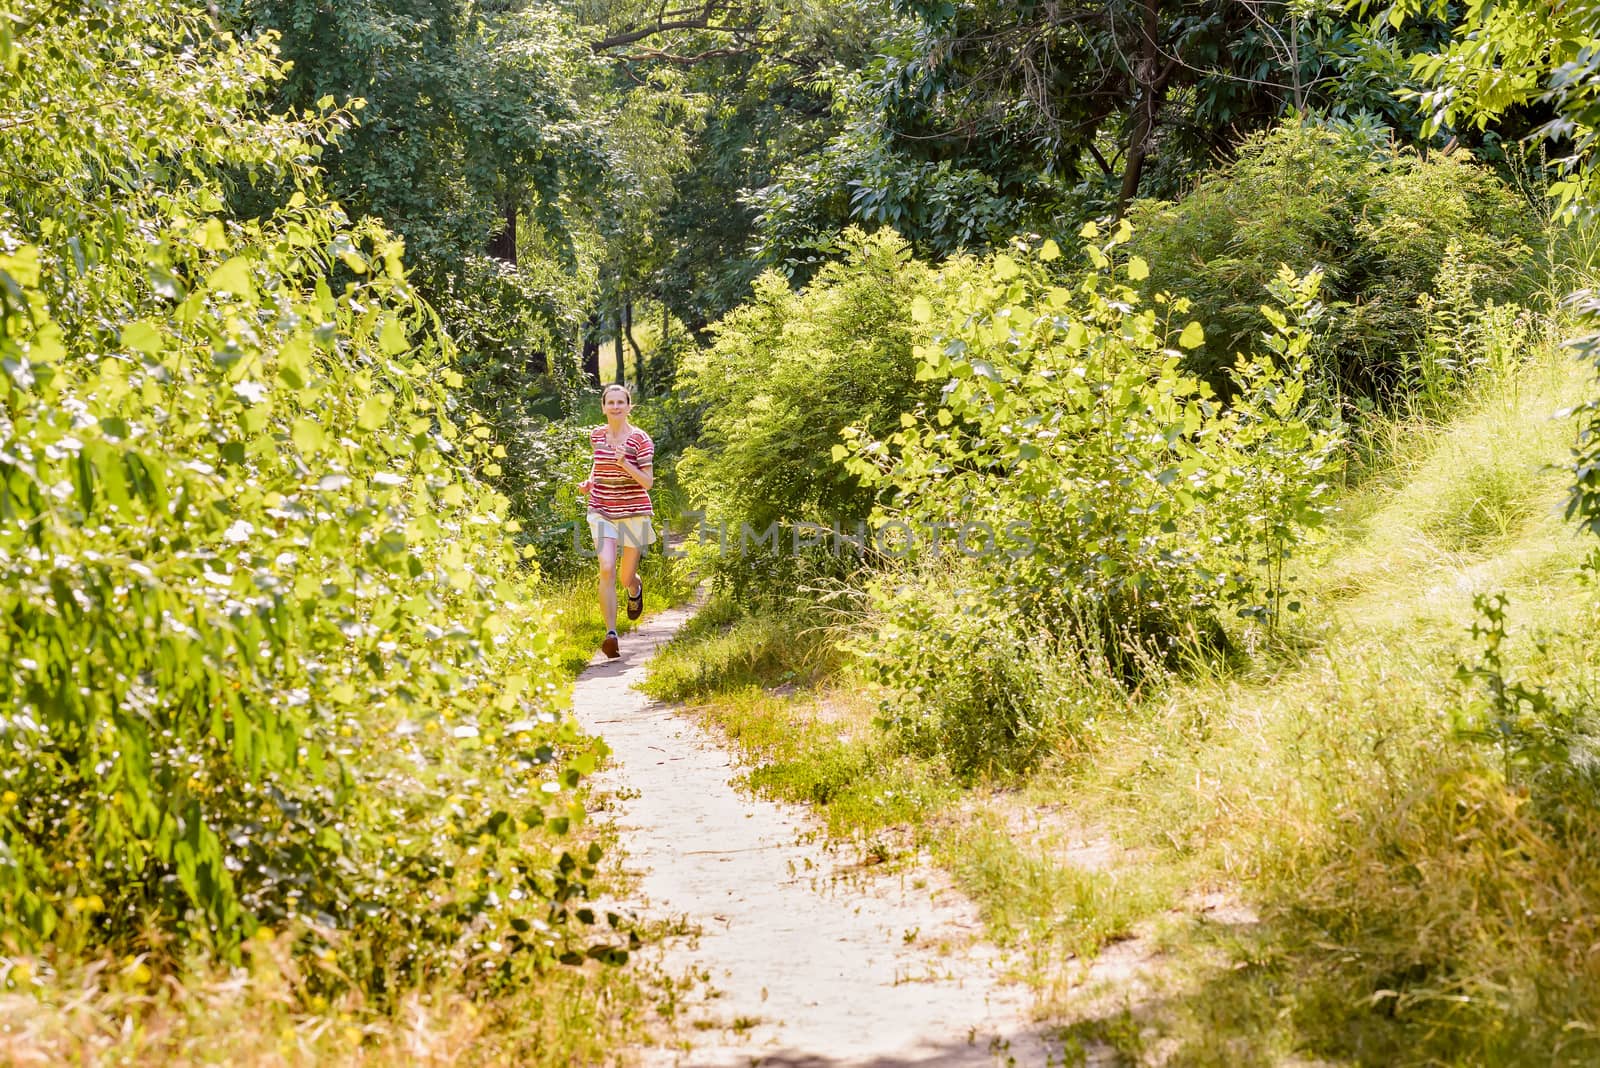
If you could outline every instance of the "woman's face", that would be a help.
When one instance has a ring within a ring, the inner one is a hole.
[[[626,416],[631,409],[631,402],[626,393],[620,390],[610,390],[605,395],[602,401],[602,411],[608,418],[616,416]]]

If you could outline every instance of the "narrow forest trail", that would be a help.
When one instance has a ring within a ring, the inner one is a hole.
[[[614,753],[594,787],[617,825],[627,868],[637,876],[637,911],[650,918],[682,919],[699,932],[647,950],[671,976],[701,975],[676,1010],[678,1045],[632,1051],[643,1065],[919,1068],[935,1066],[1043,1065],[1052,1058],[1027,1013],[1030,997],[1024,986],[1003,983],[999,958],[979,940],[981,926],[972,906],[931,870],[880,874],[823,847],[819,825],[802,809],[750,797],[734,788],[734,757],[678,709],[661,705],[634,689],[650,656],[691,614],[680,608],[660,614],[624,639],[622,659],[591,662],[574,689],[574,713],[585,728],[603,737]]]

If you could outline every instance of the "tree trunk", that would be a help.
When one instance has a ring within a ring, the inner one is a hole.
[[[623,300],[619,302],[616,321],[615,342],[615,381],[619,383],[626,383],[625,351],[624,345],[625,317],[624,309],[627,301]]]
[[[647,379],[645,361],[641,350],[632,332],[633,318],[633,303],[630,297],[623,300],[622,317],[622,334],[634,354],[636,371],[636,389],[641,397],[646,393]],[[619,339],[619,354],[621,344]]]
[[[1157,6],[1158,0],[1145,0],[1141,33],[1141,51],[1133,72],[1140,90],[1134,118],[1134,127],[1127,147],[1123,177],[1114,213],[1119,218],[1137,193],[1142,171],[1150,150],[1166,87],[1179,59],[1173,56],[1164,66],[1160,65],[1158,40],[1159,26]]]
[[[504,199],[502,206],[505,220],[505,227],[490,238],[487,248],[488,256],[515,267],[517,263],[517,209],[515,200],[508,195]]]
[[[592,319],[586,324],[582,333],[581,352],[581,364],[584,380],[597,387],[600,385],[599,352],[599,343],[594,335],[598,324],[598,319]]]

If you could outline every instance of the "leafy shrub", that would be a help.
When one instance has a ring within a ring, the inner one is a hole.
[[[917,378],[913,347],[928,331],[912,319],[912,304],[917,298],[942,308],[947,293],[969,264],[956,260],[940,271],[912,258],[907,244],[888,229],[871,236],[854,229],[841,237],[844,258],[823,268],[809,286],[795,293],[781,275],[770,271],[757,280],[753,298],[714,326],[715,340],[710,347],[686,357],[678,382],[703,408],[700,442],[686,450],[678,467],[686,492],[737,540],[742,523],[761,535],[770,525],[806,522],[853,524],[871,512],[872,492],[830,458],[847,424],[884,434],[896,425],[900,413],[933,396],[936,386]],[[756,586],[780,586],[794,579],[791,559],[729,559],[726,570],[767,579]]]
[[[748,603],[786,594],[817,576],[841,576],[855,565],[827,547],[795,550],[798,524],[817,523],[849,530],[872,511],[872,492],[832,459],[832,449],[846,424],[888,434],[903,412],[934,396],[934,385],[917,378],[913,348],[929,331],[912,318],[912,303],[920,301],[941,307],[971,261],[952,261],[940,270],[917,260],[892,229],[869,235],[852,229],[840,238],[844,257],[829,264],[798,294],[779,273],[769,272],[756,280],[754,297],[714,326],[715,343],[686,357],[677,382],[701,411],[701,437],[684,452],[677,469],[686,493],[727,536],[714,563],[717,586]],[[778,523],[778,551],[756,544]]]
[[[1414,356],[1407,362],[1406,386],[1414,408],[1436,417],[1447,413],[1466,395],[1466,385],[1487,376],[1503,382],[1532,345],[1544,322],[1516,304],[1476,303],[1474,293],[1482,287],[1483,265],[1466,262],[1457,243],[1448,244],[1436,278],[1434,291],[1419,296],[1418,304],[1424,318],[1424,332]]]
[[[996,256],[987,277],[967,288],[946,314],[936,342],[919,348],[919,379],[944,383],[940,405],[904,414],[901,429],[881,441],[853,427],[835,452],[847,468],[882,495],[875,523],[897,523],[914,535],[938,529],[970,531],[977,544],[959,551],[984,558],[987,585],[997,604],[1018,607],[1048,631],[1093,618],[1116,648],[1128,639],[1172,651],[1182,636],[1206,638],[1215,608],[1229,604],[1275,625],[1285,590],[1283,564],[1303,535],[1326,512],[1324,475],[1339,441],[1337,430],[1317,430],[1304,382],[1310,333],[1275,309],[1264,309],[1277,328],[1273,355],[1238,361],[1234,404],[1222,406],[1206,384],[1179,371],[1180,353],[1167,345],[1189,303],[1161,298],[1148,309],[1119,274],[1138,281],[1149,267],[1136,257],[1114,268],[1108,254],[1128,237],[1126,226],[1103,245],[1087,246],[1095,266],[1074,288],[1053,285],[1045,266],[1060,254],[1050,242],[1034,257]],[[1307,323],[1317,318],[1316,277],[1298,281],[1285,273],[1273,286]],[[1177,342],[1194,348],[1204,335],[1191,320]],[[911,554],[938,554],[937,545],[925,536]]]
[[[1336,427],[1320,429],[1304,384],[1317,280],[1279,276],[1273,290],[1297,317],[1264,309],[1277,330],[1270,355],[1238,360],[1235,400],[1224,407],[1204,383],[1178,371],[1179,353],[1167,346],[1189,305],[1164,299],[1147,310],[1123,278],[1139,279],[1148,268],[1136,258],[1114,266],[1110,255],[1127,240],[1127,228],[1087,250],[1094,265],[1073,289],[1053,284],[1048,266],[1060,253],[1049,243],[1035,255],[1002,256],[946,310],[934,342],[919,348],[919,378],[943,383],[940,406],[905,413],[899,431],[880,441],[850,428],[836,454],[881,495],[874,524],[910,533],[913,582],[897,593],[877,585],[857,653],[884,690],[880,704],[886,723],[914,750],[940,752],[960,771],[1018,767],[1047,745],[1060,746],[1116,687],[1135,684],[1190,649],[1224,642],[1216,612],[1226,606],[1276,627],[1289,602],[1286,563],[1326,510],[1324,476],[1340,440]],[[1189,322],[1177,340],[1191,348],[1202,339],[1198,324]],[[947,531],[942,549],[928,533]]]
[[[1467,738],[1490,745],[1498,752],[1505,781],[1531,793],[1539,810],[1577,805],[1600,815],[1600,763],[1597,759],[1597,744],[1600,740],[1592,701],[1577,693],[1561,699],[1542,685],[1513,677],[1505,655],[1508,598],[1502,593],[1475,595],[1473,604],[1480,617],[1470,630],[1483,646],[1476,663],[1458,665],[1457,680],[1478,683],[1480,692],[1456,712],[1458,732]]]
[[[881,723],[905,749],[924,757],[943,756],[958,774],[1005,772],[1025,767],[1044,752],[1065,750],[1086,735],[1099,711],[1117,704],[1118,677],[1099,642],[1084,640],[1093,623],[1059,639],[1040,631],[1017,606],[996,606],[970,569],[941,566],[886,573],[869,584],[862,636],[853,643],[859,669],[878,689]]]
[[[1463,153],[1425,159],[1372,138],[1369,131],[1335,124],[1285,124],[1245,142],[1234,162],[1201,178],[1189,195],[1177,202],[1138,202],[1128,213],[1136,231],[1132,249],[1151,265],[1141,292],[1184,294],[1202,314],[1208,342],[1189,354],[1186,365],[1224,393],[1233,355],[1268,327],[1258,312],[1263,285],[1283,263],[1300,275],[1319,268],[1325,275],[1323,294],[1333,312],[1316,352],[1319,388],[1389,400],[1408,385],[1403,363],[1424,337],[1427,319],[1418,299],[1430,292],[1451,248],[1457,274],[1470,278],[1471,303],[1513,298],[1530,285],[1528,250],[1537,237],[1537,222],[1519,197]]]
[[[576,916],[596,854],[565,855],[556,839],[580,813],[569,791],[598,757],[555,712],[551,644],[506,530],[506,502],[474,476],[494,468],[486,431],[457,405],[451,343],[409,285],[399,243],[373,222],[350,226],[311,164],[346,116],[280,118],[260,113],[261,90],[283,75],[267,41],[246,45],[216,31],[204,14],[147,0],[111,5],[28,5],[0,42],[0,275],[0,932],[19,946],[139,945],[153,927],[236,958],[242,940],[278,924],[294,932],[319,983],[357,982],[378,993],[444,967],[491,979],[568,951],[557,926]],[[262,218],[225,215],[229,189],[257,174],[296,191],[284,205]]]

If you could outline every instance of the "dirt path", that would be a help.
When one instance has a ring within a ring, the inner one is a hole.
[[[930,870],[877,875],[822,847],[815,822],[803,810],[751,798],[733,788],[733,757],[688,718],[634,690],[649,656],[689,615],[684,609],[656,616],[624,640],[621,660],[593,662],[577,683],[573,704],[578,720],[609,743],[614,755],[598,780],[640,888],[639,912],[655,918],[684,918],[700,935],[673,940],[656,951],[668,974],[704,977],[676,1014],[693,1047],[635,1051],[643,1065],[929,1068],[933,1066],[1044,1065],[1051,1059],[1027,1018],[1028,992],[1000,981],[998,959],[975,940],[980,926],[970,904]]]

